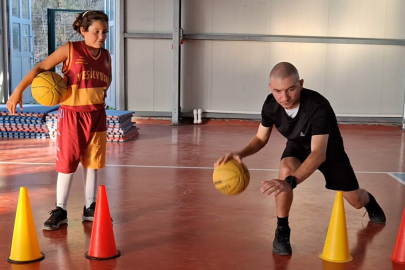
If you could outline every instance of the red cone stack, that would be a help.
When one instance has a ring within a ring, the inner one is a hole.
[[[120,251],[116,247],[115,240],[113,230],[112,222],[110,214],[106,190],[104,185],[100,185],[98,189],[96,205],[92,231],[90,243],[89,251],[85,253],[86,258],[96,260],[105,260],[115,258],[121,255]]]
[[[396,242],[394,249],[394,251],[391,257],[391,260],[398,263],[405,263],[405,207],[404,210],[400,226]]]

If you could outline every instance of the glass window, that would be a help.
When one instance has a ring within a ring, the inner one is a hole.
[[[26,52],[30,51],[30,29],[29,25],[25,24],[23,24],[22,27],[22,32],[23,30],[22,37],[22,51],[26,51]]]
[[[110,1],[110,8],[109,12],[110,12],[109,16],[110,14],[109,19],[111,21],[115,20],[114,19],[115,13],[114,15],[115,8],[114,3],[115,5],[115,1],[111,0]]]
[[[20,51],[20,43],[19,45],[20,37],[20,33],[19,24],[17,23],[13,23],[12,27],[13,29],[13,50],[16,51]]]
[[[115,39],[115,28],[114,26],[110,26],[110,29],[108,35],[109,44],[109,48],[108,48],[110,52],[111,55],[114,55],[115,53],[115,41],[114,43]]]
[[[27,19],[29,19],[29,1],[27,0],[22,0],[22,18]]]
[[[12,15],[15,17],[19,17],[19,0],[13,0],[12,3]]]

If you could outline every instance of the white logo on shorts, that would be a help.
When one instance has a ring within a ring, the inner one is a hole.
[[[58,112],[59,118],[63,118],[64,116],[64,110],[62,109],[61,108]]]
[[[304,137],[305,135],[302,131],[300,134],[301,137]]]

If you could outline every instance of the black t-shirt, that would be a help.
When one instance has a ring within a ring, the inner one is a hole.
[[[312,90],[302,88],[300,95],[300,106],[297,114],[294,118],[290,118],[283,107],[277,103],[272,94],[269,94],[264,103],[262,110],[262,125],[266,127],[272,127],[273,124],[281,134],[289,140],[302,145],[308,150],[310,151],[311,143],[311,137],[314,135],[320,135],[329,134],[328,145],[328,149],[333,148],[343,150],[343,141],[338,126],[336,116],[328,100],[320,94]]]

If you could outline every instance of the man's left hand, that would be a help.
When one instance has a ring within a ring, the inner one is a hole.
[[[263,181],[262,183],[263,185],[261,189],[261,192],[264,194],[270,195],[270,194],[274,193],[274,196],[276,196],[280,194],[282,192],[287,192],[292,190],[292,189],[291,185],[284,180],[274,179],[273,179],[269,181]]]

